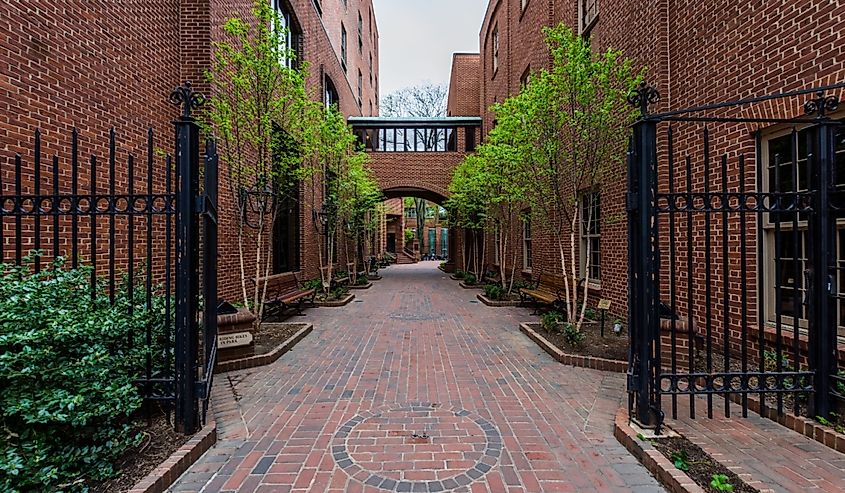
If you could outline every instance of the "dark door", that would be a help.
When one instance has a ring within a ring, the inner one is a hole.
[[[387,251],[392,253],[396,253],[396,238],[395,233],[388,233],[387,236]]]

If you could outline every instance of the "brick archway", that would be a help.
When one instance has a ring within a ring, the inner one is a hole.
[[[383,192],[388,199],[393,198],[399,198],[407,196],[411,196],[420,197],[432,202],[442,205],[449,197],[448,191],[444,188],[428,185],[430,184],[420,183],[420,180],[399,180],[379,181]]]

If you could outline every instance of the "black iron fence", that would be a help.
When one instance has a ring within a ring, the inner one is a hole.
[[[834,92],[845,84],[651,115],[648,107],[660,100],[656,89],[644,85],[628,99],[642,111],[634,129],[629,156],[628,189],[630,354],[628,379],[630,414],[644,425],[659,427],[664,417],[664,405],[671,405],[672,416],[677,416],[682,396],[693,418],[702,402],[711,418],[716,397],[728,417],[736,405],[746,417],[751,397],[779,411],[829,417],[836,395],[845,395],[845,381],[837,371],[838,337],[845,323],[845,126],[831,116],[840,103]],[[792,111],[802,116],[792,118],[766,117]]]
[[[192,434],[205,417],[216,354],[216,254],[217,152],[211,140],[205,145],[203,188],[199,186],[200,161],[199,130],[189,112],[202,102],[187,84],[176,90],[170,100],[183,106],[183,114],[176,122],[175,159],[157,148],[153,129],[148,130],[142,152],[121,151],[116,130],[111,130],[104,145],[88,144],[106,150],[106,162],[104,166],[95,154],[81,155],[79,133],[73,129],[67,143],[56,143],[62,151],[45,160],[41,131],[35,130],[31,162],[26,163],[20,154],[15,155],[11,169],[0,164],[0,263],[32,262],[32,269],[39,272],[46,263],[64,256],[68,267],[92,266],[89,286],[92,296],[129,297],[129,311],[139,306],[156,315],[156,322],[147,324],[144,333],[132,334],[126,344],[146,346],[146,360],[136,383],[147,404],[157,402],[175,411],[177,429]],[[199,352],[198,337],[202,331],[204,353]]]

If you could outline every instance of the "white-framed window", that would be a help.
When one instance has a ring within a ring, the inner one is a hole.
[[[495,26],[492,35],[492,63],[494,75],[497,72],[499,64],[499,35],[498,26]]]
[[[579,20],[580,33],[583,35],[589,35],[589,32],[598,19],[599,11],[599,0],[579,0]]]
[[[359,54],[363,54],[363,20],[360,10],[358,13],[358,50]]]
[[[344,70],[348,69],[347,68],[347,32],[344,25],[341,23],[341,63]]]
[[[299,43],[301,32],[290,10],[286,4],[285,0],[272,0],[272,6],[277,11],[280,28],[284,31],[280,37],[279,55],[280,61],[286,68],[297,68],[301,54],[297,52],[300,48]],[[292,56],[287,55],[292,54]]]
[[[580,252],[582,277],[589,277],[590,281],[596,283],[601,281],[601,201],[599,192],[592,191],[583,193],[580,202],[581,235]]]
[[[763,218],[763,244],[762,255],[764,298],[766,318],[769,323],[775,324],[779,313],[782,324],[793,327],[797,322],[803,329],[807,327],[808,308],[803,302],[808,288],[804,273],[807,269],[809,240],[808,218],[803,214],[783,212],[765,214]],[[763,189],[771,193],[783,193],[802,192],[809,190],[807,130],[787,128],[770,133],[763,138],[761,144],[761,164]],[[839,335],[845,338],[845,220],[838,220],[835,238],[837,275],[835,311]],[[834,179],[837,187],[845,189],[845,129],[840,129],[835,137],[836,155]]]
[[[521,76],[520,79],[520,90],[524,89],[529,85],[531,77],[531,69],[530,64],[525,70]]]
[[[532,224],[530,214],[524,214],[523,223],[523,269],[529,272],[532,268],[533,251],[532,236]]]

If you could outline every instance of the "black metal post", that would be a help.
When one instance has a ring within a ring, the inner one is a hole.
[[[835,159],[834,134],[835,128],[825,114],[838,108],[838,98],[820,93],[805,105],[806,112],[817,116],[818,123],[809,129],[808,134],[810,155],[808,161],[810,173],[810,188],[813,192],[813,211],[810,218],[808,234],[811,254],[808,259],[808,267],[811,273],[810,289],[809,338],[809,364],[814,373],[814,394],[812,415],[830,418],[831,406],[831,377],[835,374],[837,325],[832,301],[836,291],[835,272],[836,249],[835,245],[836,225],[830,206],[830,195],[833,184],[833,174]]]
[[[203,96],[193,92],[189,81],[182,86],[177,88],[170,96],[171,102],[182,107],[182,115],[174,123],[176,130],[176,247],[175,370],[175,422],[177,431],[186,434],[195,433],[199,427],[199,411],[196,384],[198,377],[198,362],[199,226],[196,201],[199,191],[199,127],[190,112],[202,104]]]
[[[629,103],[640,108],[641,118],[635,125],[629,167],[628,213],[629,219],[629,256],[630,270],[629,285],[632,298],[629,302],[631,355],[629,374],[629,390],[634,393],[634,417],[642,426],[658,428],[660,424],[659,399],[656,395],[659,373],[654,356],[655,333],[657,321],[654,317],[653,309],[656,305],[654,295],[654,282],[655,268],[652,242],[654,213],[653,208],[654,180],[653,171],[656,160],[657,138],[657,122],[648,118],[648,105],[658,102],[660,96],[655,89],[643,83],[640,88],[629,96]]]

